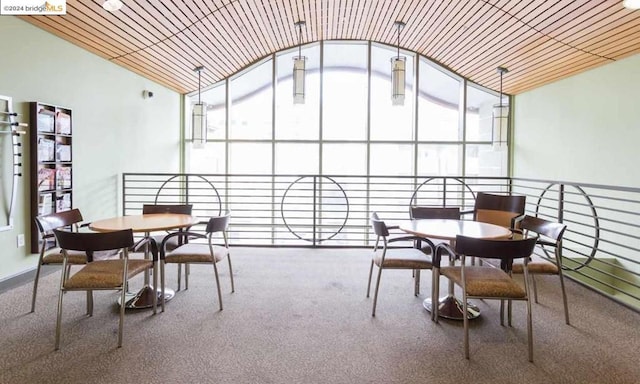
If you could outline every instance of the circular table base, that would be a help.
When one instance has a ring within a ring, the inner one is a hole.
[[[144,309],[153,307],[153,298],[154,288],[148,285],[146,285],[136,293],[125,293],[125,309]],[[174,290],[165,288],[165,302],[171,300],[175,294]],[[155,290],[157,297],[157,305],[161,305],[162,295],[161,289]],[[119,296],[117,300],[118,305],[121,305],[121,297]]]
[[[440,317],[455,320],[463,320],[463,302],[457,298],[449,295],[439,299],[438,313]],[[478,307],[468,302],[467,305],[467,315],[468,319],[475,319],[480,315],[480,311]],[[425,299],[423,302],[423,307],[430,312],[432,311],[432,299]]]

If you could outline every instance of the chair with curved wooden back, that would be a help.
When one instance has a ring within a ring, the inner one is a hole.
[[[445,219],[460,220],[460,207],[444,207],[422,206],[410,206],[410,219]]]
[[[170,213],[192,215],[193,204],[144,204],[142,210],[142,214],[149,214]],[[185,243],[189,242],[187,237],[172,237],[166,244],[166,250],[170,251]],[[166,236],[172,233],[168,231],[163,234],[159,234],[151,235],[151,237],[157,246],[159,247]],[[181,281],[182,271],[181,266],[179,263],[177,273],[178,278],[177,283],[178,285],[177,290],[181,290]],[[185,268],[185,279],[189,272],[188,265]],[[189,230],[189,228],[179,229],[179,231]],[[136,252],[141,247],[135,247]]]
[[[513,260],[524,259],[525,266],[536,244],[537,237],[521,239],[493,240],[457,236],[455,243],[455,255],[451,254],[451,248],[444,244],[438,246],[434,259],[434,265],[439,266],[443,253],[448,253],[449,257],[456,256],[460,257],[460,265],[444,266],[440,267],[440,273],[462,289],[463,313],[467,313],[468,299],[493,299],[500,300],[500,321],[503,325],[504,313],[503,300],[517,300],[526,301],[527,311],[527,326],[529,361],[533,361],[532,327],[531,306],[529,299],[528,272],[525,267],[524,272],[524,288],[510,276]],[[485,259],[494,259],[500,261],[500,267],[465,265],[466,257],[479,257]],[[469,359],[469,316],[463,316],[464,328],[464,352],[465,358]],[[436,281],[434,285],[435,292],[433,296],[438,297],[439,285]],[[433,306],[434,312],[438,311],[438,306]],[[437,312],[435,316],[437,322]]]
[[[142,214],[152,214],[167,213],[182,214],[191,215],[193,206],[192,204],[144,204],[142,210]],[[167,243],[167,247],[169,250],[174,249],[181,244],[178,242],[186,239],[175,237],[171,241]],[[164,235],[161,234],[152,236],[153,240],[159,245],[167,234],[171,233],[169,231]]]
[[[483,192],[478,192],[476,198],[473,213],[473,220],[498,225],[508,228],[514,228],[515,219],[520,216],[524,215],[526,202],[526,196],[516,195],[505,195],[491,194]]]
[[[35,312],[36,299],[39,280],[42,266],[47,265],[63,265],[63,254],[59,247],[51,247],[54,242],[54,235],[52,231],[59,228],[70,227],[76,231],[83,221],[82,213],[77,209],[72,209],[67,211],[53,213],[36,217],[35,222],[40,234],[41,242],[38,263],[34,280],[31,307],[31,312]],[[63,273],[68,275],[72,265],[84,265],[87,261],[85,252],[75,252],[69,251],[69,257],[67,261],[67,267],[63,269]]]
[[[223,309],[221,290],[219,280],[217,263],[227,258],[228,262],[231,285],[231,293],[235,292],[232,267],[229,248],[228,234],[227,233],[231,214],[228,210],[224,215],[220,216],[211,217],[207,223],[205,231],[206,235],[189,231],[175,232],[165,237],[161,244],[160,251],[160,266],[162,294],[162,311],[164,311],[165,303],[165,265],[171,263],[180,265],[199,264],[206,264],[213,265],[219,303],[219,310]],[[167,252],[166,245],[176,237],[195,239],[206,239],[207,243],[195,243],[193,242],[185,243],[172,250]],[[214,243],[214,234],[222,234],[223,245],[218,245]],[[185,289],[188,289],[188,272],[185,275]]]
[[[482,192],[477,192],[473,213],[473,220],[477,221],[501,226],[513,230],[515,226],[515,221],[524,215],[526,200],[526,196],[516,195],[511,195],[493,194]],[[471,257],[471,263],[475,265],[475,257]],[[482,260],[479,260],[480,264],[482,264]]]
[[[562,249],[562,238],[566,229],[565,224],[550,221],[540,218],[526,215],[516,223],[517,227],[521,230],[525,236],[530,236],[532,232],[539,235],[538,245],[540,245],[546,256],[547,254],[545,247],[553,249],[551,258],[540,255],[532,255],[528,262],[527,267],[532,283],[535,303],[538,303],[536,282],[534,276],[537,274],[558,275],[559,277],[563,301],[566,324],[570,325],[567,299],[563,276],[561,251]],[[513,263],[513,273],[524,274],[524,263]]]
[[[55,344],[55,349],[58,350],[60,345],[63,295],[69,291],[87,291],[89,301],[88,316],[93,315],[93,302],[92,291],[97,290],[116,290],[120,292],[120,318],[118,336],[118,348],[122,345],[123,328],[126,286],[128,279],[148,269],[155,269],[156,264],[155,260],[141,259],[129,259],[128,250],[134,244],[132,229],[108,232],[72,232],[55,229],[53,231],[63,253],[63,270],[67,266],[70,256],[70,251],[83,252],[87,257],[87,263],[78,271],[70,276],[64,272],[61,277],[58,304]],[[112,250],[121,254],[121,258],[95,260],[93,254]],[[157,295],[153,295],[153,302],[154,314],[156,313]],[[157,273],[153,273],[154,277],[154,286],[157,286]]]
[[[374,232],[377,236],[373,251],[374,251],[371,261],[368,282],[367,293],[366,297],[370,297],[370,289],[374,264],[378,267],[378,273],[375,290],[373,303],[372,316],[375,316],[378,295],[382,272],[383,269],[408,269],[413,271],[414,281],[414,295],[418,296],[420,285],[420,270],[425,269],[432,269],[432,262],[431,257],[424,252],[412,246],[403,248],[390,248],[387,244],[398,241],[411,241],[424,240],[415,236],[405,236],[397,238],[389,238],[389,229],[383,220],[382,221],[374,211],[371,216],[371,222]],[[377,252],[380,239],[383,242],[382,253]],[[429,253],[433,253],[432,249]]]
[[[460,220],[461,214],[459,207],[444,207],[422,206],[410,206],[410,219],[439,219]],[[416,247],[423,250],[423,252],[428,253],[432,252],[436,245],[442,242],[442,240],[426,239],[416,240],[418,241]],[[427,241],[428,246],[424,247],[421,246],[421,240]]]

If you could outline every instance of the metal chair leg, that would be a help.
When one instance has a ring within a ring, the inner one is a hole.
[[[368,282],[366,298],[370,297],[370,288],[372,276],[373,267],[374,263],[373,259],[372,259],[370,267]]]
[[[188,263],[184,265],[184,289],[189,289],[189,276],[191,273],[191,265]]]
[[[161,281],[161,311],[164,312],[165,310],[165,263],[163,259],[159,262],[161,263],[160,267]]]
[[[531,295],[530,288],[528,284],[528,270],[526,264],[524,267],[524,279],[526,299],[527,313],[527,326],[528,348],[528,358],[529,362],[533,362],[533,341],[532,318],[531,299]]]
[[[189,280],[189,265],[187,262],[185,265],[185,274],[184,272],[185,280],[185,290],[188,290]]]
[[[565,287],[563,275],[561,270],[559,270],[559,275],[561,287],[563,301],[565,316],[565,321],[567,325],[570,325],[569,316],[568,305]]]
[[[216,282],[217,289],[219,302],[219,309],[223,311],[223,306],[221,293],[221,289],[220,285],[218,272],[217,268],[217,264],[214,259],[213,265]],[[188,281],[186,277],[185,282]]]
[[[233,275],[232,266],[230,257],[230,253],[228,253],[227,256],[229,268],[230,277],[231,281],[231,291],[232,293],[235,292]]]
[[[182,264],[177,264],[177,275],[178,273],[177,280],[177,291],[180,291],[181,289],[181,277],[182,273],[181,272],[182,268]]]
[[[86,292],[87,310],[87,314],[89,317],[93,316],[93,291],[91,290],[87,290]]]
[[[34,281],[32,296],[31,312],[32,314],[35,310],[36,300],[38,284],[39,279],[42,265],[40,261],[39,260],[38,264]]]
[[[415,271],[414,269],[414,296],[418,296],[420,292],[420,269],[416,269]]]
[[[439,268],[432,268],[432,309],[431,313],[432,317],[432,321],[438,323],[439,309]]]
[[[373,306],[372,313],[372,317],[375,317],[375,313],[377,302],[379,287],[381,278],[382,270],[384,268],[379,268],[378,271],[378,275],[375,289],[374,296]]]
[[[537,286],[535,278],[535,276],[532,272],[531,275],[531,280],[533,289],[534,297],[534,301],[537,305],[538,303]]]
[[[464,354],[466,359],[469,359],[469,327],[468,308],[468,303],[466,292],[463,295],[463,311],[464,341]]]
[[[55,341],[55,350],[59,350],[61,334],[61,322],[62,310],[63,296],[65,292],[64,289],[64,283],[66,279],[65,276],[64,270],[66,266],[66,257],[63,263],[63,270],[61,274],[60,280],[59,291],[58,303],[57,314],[56,328]]]
[[[157,306],[158,296],[157,292],[158,280],[158,269],[157,262],[153,262],[153,289],[154,293],[153,298],[153,315],[157,314]],[[164,298],[164,293],[162,290],[161,293]]]
[[[64,292],[62,288],[60,288],[58,300],[57,317],[56,325],[55,342],[55,350],[59,350],[60,345],[61,331],[61,324],[62,308],[63,296]]]
[[[123,331],[124,316],[126,304],[125,306],[126,300],[125,291],[123,288],[121,291],[121,296],[120,315],[118,331],[118,348],[122,347]],[[126,265],[125,263],[125,267],[126,269]]]
[[[118,331],[118,349],[122,346],[123,333],[123,329],[125,309],[126,297],[124,288],[126,283],[128,280],[128,258],[124,257],[123,269],[122,280],[122,289],[120,293],[121,294],[120,317]],[[145,276],[145,281],[147,281],[146,278]]]

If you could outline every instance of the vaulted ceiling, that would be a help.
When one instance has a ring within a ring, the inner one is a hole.
[[[181,93],[197,90],[198,84],[194,68],[201,65],[207,67],[202,76],[203,87],[218,81],[274,52],[298,45],[296,21],[303,20],[307,23],[302,30],[302,43],[326,40],[368,40],[396,46],[398,37],[394,22],[400,20],[407,24],[401,33],[400,46],[426,56],[476,83],[495,90],[499,88],[498,65],[510,69],[503,81],[505,93],[517,94],[563,78],[640,52],[640,12],[623,8],[621,0],[521,0],[208,0],[123,0],[125,7],[110,14],[102,8],[103,0],[67,0],[67,16],[21,16],[27,21],[100,56]]]

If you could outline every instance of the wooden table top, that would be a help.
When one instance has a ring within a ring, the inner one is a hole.
[[[456,236],[459,235],[476,238],[487,239],[500,239],[509,238],[512,234],[508,228],[492,224],[474,221],[466,220],[432,219],[417,219],[409,221],[405,221],[399,224],[399,228],[406,232],[417,236],[445,240],[455,240]]]
[[[90,229],[100,232],[107,232],[126,229],[132,229],[133,232],[148,232],[181,228],[187,227],[198,223],[199,219],[194,216],[183,214],[160,213],[158,214],[150,214],[123,216],[100,220],[92,222],[89,226]]]

